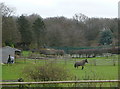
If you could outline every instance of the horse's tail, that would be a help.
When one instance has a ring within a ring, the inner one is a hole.
[[[77,66],[75,62],[74,66],[76,69]]]

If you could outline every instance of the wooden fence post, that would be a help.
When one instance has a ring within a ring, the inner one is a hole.
[[[23,89],[22,88],[25,86],[23,84],[19,84],[19,88]],[[24,82],[24,81],[21,77],[20,79],[19,77],[18,82]]]

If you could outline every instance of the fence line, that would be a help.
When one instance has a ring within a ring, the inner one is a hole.
[[[82,80],[78,81],[51,81],[37,82],[4,82],[0,83],[0,85],[16,85],[23,84],[21,85],[29,84],[27,85],[34,84],[57,84],[70,83],[105,83],[116,82],[120,83],[120,80]]]

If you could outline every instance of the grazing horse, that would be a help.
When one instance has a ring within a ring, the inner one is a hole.
[[[78,66],[82,66],[82,71],[86,62],[87,63],[88,63],[87,59],[77,62],[75,62],[74,67],[76,68],[77,67],[78,69]]]

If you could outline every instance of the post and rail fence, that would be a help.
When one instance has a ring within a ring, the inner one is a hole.
[[[17,85],[21,84],[24,85],[29,84],[27,85],[34,84],[61,84],[74,83],[116,83],[114,82],[119,83],[120,83],[120,80],[81,80],[77,81],[51,81],[37,82],[0,82],[0,85]]]

